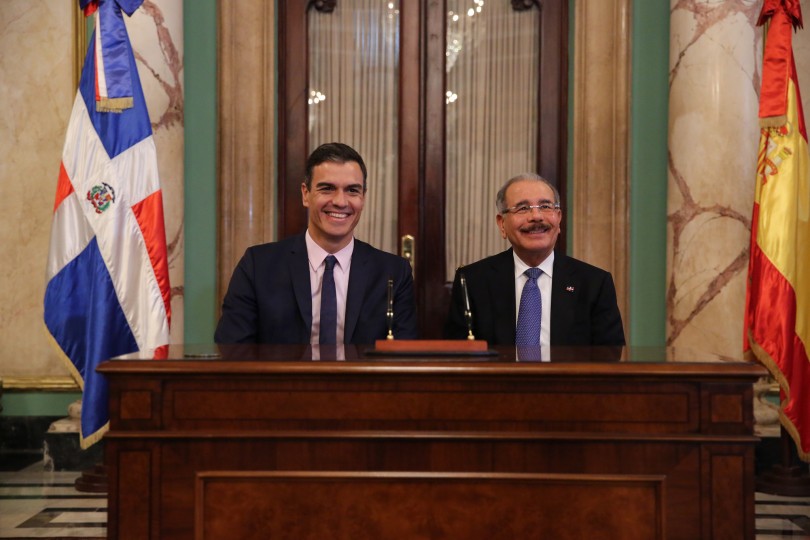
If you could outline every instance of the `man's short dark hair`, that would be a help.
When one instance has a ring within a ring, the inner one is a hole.
[[[309,156],[306,163],[305,182],[307,189],[311,189],[312,174],[315,167],[326,162],[333,162],[341,164],[349,162],[356,162],[360,167],[363,177],[363,190],[366,191],[367,171],[364,161],[358,152],[351,147],[345,144],[337,142],[333,142],[323,144],[316,148]]]

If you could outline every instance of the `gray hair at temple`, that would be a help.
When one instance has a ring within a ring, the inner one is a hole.
[[[518,181],[526,180],[542,182],[551,188],[554,194],[554,205],[560,205],[560,194],[556,187],[549,181],[537,174],[533,173],[522,173],[506,181],[497,193],[496,198],[496,207],[499,214],[503,214],[506,209],[505,194],[510,185]]]

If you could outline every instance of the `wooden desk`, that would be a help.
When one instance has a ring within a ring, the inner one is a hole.
[[[760,365],[728,361],[703,353],[655,349],[624,350],[621,361],[600,349],[552,349],[551,362],[517,362],[512,348],[498,350],[496,356],[475,358],[372,358],[356,348],[346,349],[347,361],[313,361],[309,347],[220,346],[221,360],[201,358],[216,347],[172,347],[167,361],[148,361],[131,355],[103,363],[98,369],[109,379],[111,429],[104,439],[110,486],[108,528],[109,539],[395,538],[714,539],[754,539],[754,489],[753,382],[766,372]]]

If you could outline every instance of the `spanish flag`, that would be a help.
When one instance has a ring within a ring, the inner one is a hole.
[[[792,47],[792,31],[802,26],[799,0],[765,0],[758,25],[768,24],[763,63],[759,113],[761,129],[751,233],[750,256],[746,300],[744,349],[752,351],[758,360],[767,367],[781,388],[780,421],[795,442],[801,459],[810,462],[810,364],[807,359],[810,340],[810,168],[807,138]]]

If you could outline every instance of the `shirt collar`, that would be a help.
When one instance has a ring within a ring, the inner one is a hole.
[[[538,266],[542,271],[542,272],[550,277],[553,275],[553,264],[555,255],[553,249],[547,258]],[[520,277],[530,266],[525,263],[513,250],[513,254],[515,273],[515,278]]]
[[[308,230],[305,234],[305,239],[309,263],[313,270],[317,269],[323,264],[325,259],[330,253],[325,250],[315,242]],[[337,259],[338,265],[344,269],[348,268],[352,256],[354,245],[354,240],[353,236],[349,243],[343,248],[336,253],[332,253]]]

